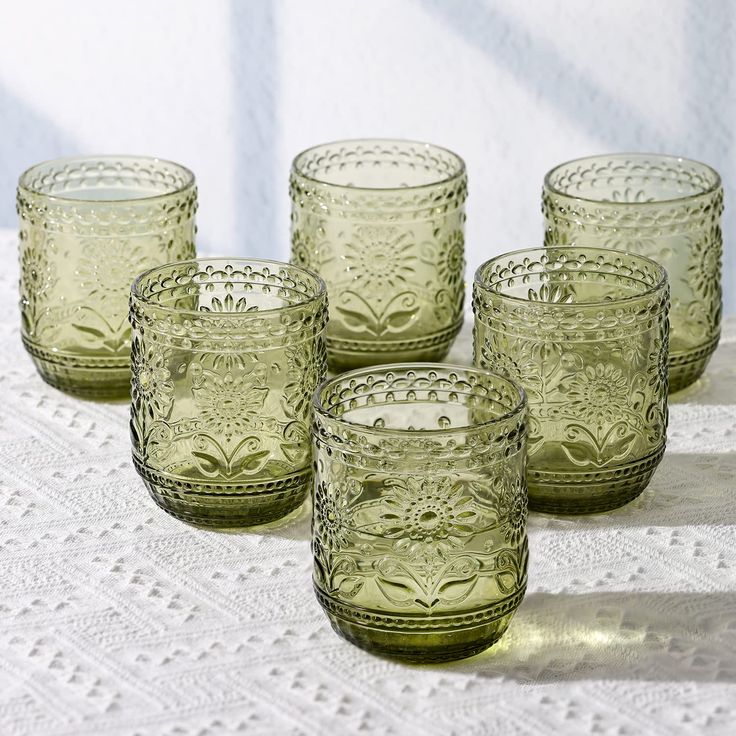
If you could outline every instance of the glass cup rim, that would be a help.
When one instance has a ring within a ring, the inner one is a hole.
[[[518,382],[500,373],[476,366],[433,362],[406,362],[402,363],[381,364],[355,369],[325,379],[319,384],[312,396],[312,406],[315,413],[329,421],[337,423],[358,431],[367,431],[371,433],[386,436],[414,437],[419,436],[435,437],[459,435],[501,425],[525,411],[528,403],[525,390]],[[502,415],[477,424],[446,428],[428,429],[408,429],[384,427],[376,427],[360,422],[356,422],[336,415],[324,405],[321,395],[327,388],[340,382],[371,374],[376,371],[388,372],[392,370],[407,371],[416,369],[461,371],[479,374],[502,380],[517,392],[518,400],[513,407]]]
[[[154,201],[183,193],[195,184],[196,178],[192,170],[183,165],[171,160],[147,155],[125,154],[84,154],[48,159],[34,164],[21,173],[18,180],[18,188],[30,194],[54,201],[66,203],[93,205],[93,206],[144,203],[150,203]],[[49,194],[28,185],[28,180],[36,169],[53,164],[68,164],[74,162],[97,161],[101,160],[120,161],[144,161],[151,164],[167,164],[180,170],[185,179],[185,183],[170,191],[148,196],[117,199],[87,199]]]
[[[229,257],[223,256],[203,257],[198,257],[157,265],[138,274],[131,284],[131,297],[146,306],[150,306],[159,312],[173,315],[188,316],[199,319],[226,318],[231,319],[238,318],[242,320],[251,317],[255,319],[268,315],[281,314],[300,309],[325,299],[327,295],[327,285],[320,275],[309,269],[287,262],[268,259],[250,258],[243,256]],[[141,294],[140,289],[143,280],[150,277],[153,273],[178,266],[201,264],[234,264],[239,262],[244,265],[253,265],[275,267],[279,268],[287,267],[303,274],[314,280],[318,290],[313,296],[307,297],[295,304],[248,312],[218,312],[214,313],[188,309],[181,309],[160,304]]]
[[[301,151],[294,156],[291,167],[291,174],[311,183],[343,191],[373,193],[377,194],[413,191],[418,191],[447,184],[460,178],[466,174],[467,168],[464,159],[449,148],[428,142],[402,138],[356,138],[335,140],[313,145]],[[311,153],[325,147],[345,145],[355,145],[360,143],[412,145],[446,153],[455,159],[457,166],[457,170],[449,175],[421,185],[401,187],[372,187],[337,184],[307,174],[299,167],[299,161]]]
[[[529,247],[503,253],[487,260],[478,266],[474,274],[474,285],[483,290],[495,294],[501,299],[520,304],[531,304],[549,309],[569,311],[578,311],[584,308],[609,308],[614,305],[624,305],[648,298],[664,288],[668,282],[668,275],[666,269],[654,260],[642,255],[617,249],[568,245],[552,245],[547,246]],[[659,274],[655,284],[649,286],[641,293],[613,300],[599,300],[574,303],[540,302],[535,302],[530,299],[501,292],[495,291],[482,279],[481,272],[491,264],[506,258],[534,253],[543,253],[547,250],[588,253],[625,256],[642,261],[653,268]]]
[[[720,174],[711,166],[697,160],[670,154],[639,152],[615,152],[598,154],[576,158],[556,164],[545,175],[543,181],[543,188],[552,194],[568,199],[601,206],[616,206],[631,208],[673,204],[709,196],[719,190],[722,185]],[[625,157],[642,160],[646,159],[662,162],[678,162],[707,171],[713,178],[713,184],[699,193],[663,199],[656,199],[646,202],[614,202],[574,195],[555,186],[551,182],[553,175],[561,169],[572,165],[615,157]]]

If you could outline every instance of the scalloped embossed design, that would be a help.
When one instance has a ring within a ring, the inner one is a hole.
[[[667,419],[668,283],[664,269],[645,257],[592,248],[559,247],[521,251],[496,258],[479,267],[474,285],[474,363],[499,372],[523,385],[529,399],[528,478],[531,505],[534,509],[571,513],[586,513],[616,507],[638,495],[646,486],[665,446]],[[643,464],[639,460],[655,455],[656,461]]]
[[[541,203],[546,223],[545,244],[552,245],[576,244],[582,246],[599,246],[641,254],[656,260],[667,268],[671,286],[670,335],[670,391],[677,391],[695,381],[702,373],[719,340],[721,313],[721,281],[723,189],[717,172],[702,163],[671,157],[641,154],[622,154],[587,158],[564,164],[550,171],[546,179]]]
[[[313,523],[314,583],[320,603],[342,635],[362,647],[415,661],[436,661],[467,656],[490,646],[504,631],[525,590],[527,565],[525,456],[526,410],[520,389],[505,378],[475,369],[431,364],[385,366],[348,373],[323,385],[317,395],[313,435],[317,473]],[[454,644],[448,647],[447,634],[451,632]]]
[[[97,159],[65,159],[36,165],[21,176],[16,197],[20,222],[20,300],[23,340],[43,378],[56,387],[87,397],[105,398],[127,395],[129,387],[130,331],[127,315],[131,281],[141,272],[160,264],[194,256],[196,189],[192,173],[176,164],[155,159],[128,157],[105,157]]]
[[[464,291],[464,204],[467,193],[467,178],[462,160],[453,153],[434,146],[403,141],[352,141],[315,147],[295,157],[289,184],[292,202],[292,262],[319,272],[327,282],[331,296],[328,344],[331,365],[347,367],[405,360],[438,360],[445,355],[462,323]]]
[[[134,284],[131,297],[132,351],[131,431],[135,464],[156,502],[176,517],[199,524],[226,526],[260,523],[284,516],[303,502],[311,481],[309,425],[311,416],[310,398],[327,371],[324,336],[327,314],[325,285],[318,277],[297,267],[276,262],[215,259],[165,265],[142,275]]]

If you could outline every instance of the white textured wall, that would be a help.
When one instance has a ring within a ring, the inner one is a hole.
[[[720,170],[727,186],[726,243],[726,298],[729,311],[736,310],[735,214],[729,198],[736,185],[734,50],[736,4],[725,0],[607,0],[540,0],[515,3],[492,0],[372,0],[368,2],[281,0],[131,0],[114,4],[94,0],[32,1],[0,4],[0,226],[14,226],[13,191],[18,172],[37,160],[78,152],[146,152],[177,160],[194,168],[201,186],[200,245],[208,251],[288,257],[287,173],[292,154],[311,144],[350,136],[398,136],[429,140],[457,150],[469,165],[468,242],[470,269],[492,254],[540,241],[539,193],[543,174],[553,164],[577,156],[616,150],[664,151],[704,160]]]

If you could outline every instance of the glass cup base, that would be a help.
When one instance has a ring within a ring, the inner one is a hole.
[[[426,622],[432,627],[423,628],[421,616],[389,614],[348,605],[325,593],[315,584],[314,588],[319,603],[327,615],[334,631],[349,642],[375,655],[410,663],[437,663],[462,659],[473,656],[491,647],[505,632],[524,595],[525,587],[510,596],[488,607],[442,617],[434,616]]]
[[[607,470],[582,472],[542,471],[527,467],[527,480],[529,492],[529,507],[532,511],[569,515],[578,515],[604,512],[623,506],[638,497],[646,488],[665,451],[664,444],[656,451],[636,462]]]
[[[449,329],[419,338],[393,341],[361,341],[327,337],[328,365],[331,371],[337,373],[352,369],[376,365],[409,362],[440,362],[446,357],[463,324],[462,318]]]
[[[280,519],[300,507],[308,495],[312,482],[312,470],[308,467],[289,476],[271,480],[246,483],[200,483],[172,477],[150,470],[133,455],[133,460],[135,468],[143,480],[154,502],[167,513],[184,522],[199,526],[223,528],[256,526]]]
[[[720,336],[719,334],[710,342],[694,350],[681,353],[670,353],[669,360],[669,393],[673,394],[686,388],[697,381],[704,372],[709,361],[718,344]]]
[[[31,357],[40,376],[46,383],[63,392],[83,399],[103,401],[125,400],[130,398],[130,382],[131,378],[129,358],[118,359],[108,358],[88,358],[52,353],[32,344],[24,338],[24,346]]]

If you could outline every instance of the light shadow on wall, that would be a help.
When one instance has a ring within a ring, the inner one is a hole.
[[[441,20],[444,26],[481,51],[497,66],[513,76],[520,84],[546,104],[556,109],[587,134],[600,142],[601,151],[629,148],[638,140],[656,141],[655,151],[668,143],[663,138],[663,132],[624,101],[607,93],[586,70],[575,66],[547,41],[531,33],[523,24],[501,12],[490,4],[481,0],[466,0],[461,14],[455,5],[444,0],[420,0],[423,8]]]
[[[32,165],[44,160],[77,153],[79,149],[76,141],[46,118],[34,111],[22,100],[0,85],[0,177],[0,228],[16,228],[15,191],[19,174]]]
[[[674,102],[673,108],[684,110],[683,123],[663,130],[624,101],[607,93],[585,69],[575,66],[549,42],[531,33],[523,24],[500,11],[491,3],[480,0],[467,0],[460,14],[454,5],[443,0],[420,0],[421,6],[468,43],[479,49],[497,66],[515,77],[519,84],[565,116],[571,123],[598,142],[598,152],[636,150],[663,152],[699,159],[716,167],[723,177],[727,201],[730,192],[736,189],[736,167],[733,126],[735,112],[733,70],[736,60],[733,43],[736,26],[736,14],[731,0],[716,0],[708,4],[692,0],[672,9],[682,11],[685,58],[673,57],[672,62],[682,66],[682,84],[675,93],[685,98]],[[736,311],[736,250],[730,247],[731,235],[736,229],[736,210],[727,206],[724,217],[724,306],[726,314]],[[581,151],[581,156],[593,151]]]
[[[286,185],[277,171],[276,143],[278,138],[277,102],[278,86],[277,43],[275,20],[276,6],[266,0],[243,3],[232,0],[230,6],[232,56],[231,65],[233,99],[233,137],[236,160],[234,164],[235,173],[232,188],[237,242],[228,245],[222,250],[255,257],[272,257],[279,252],[276,197],[286,196]]]

